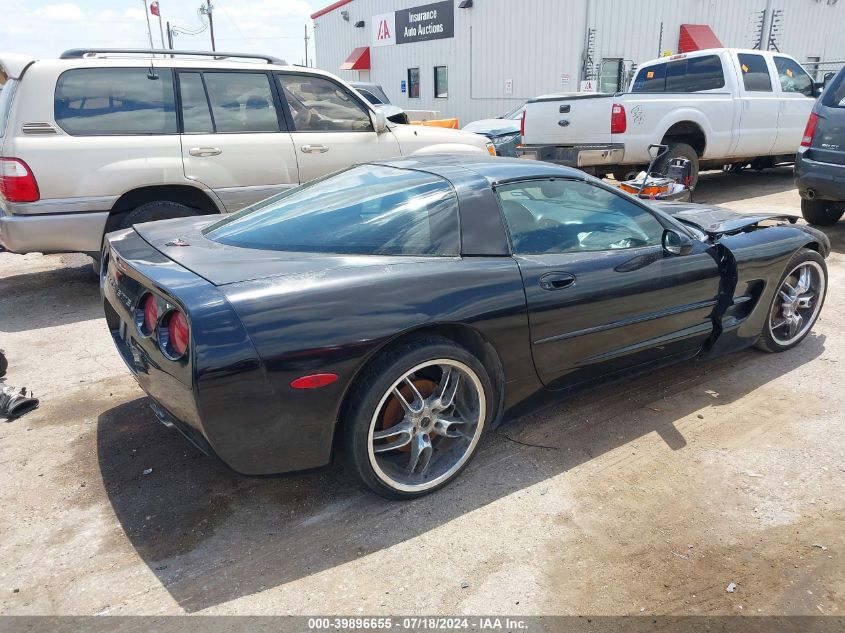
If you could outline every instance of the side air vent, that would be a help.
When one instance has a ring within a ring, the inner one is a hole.
[[[26,122],[22,124],[22,133],[30,135],[49,135],[58,134],[57,129],[49,123],[45,122]]]

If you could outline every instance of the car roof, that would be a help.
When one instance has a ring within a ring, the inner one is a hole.
[[[451,181],[454,177],[458,167],[482,176],[491,184],[528,178],[561,177],[584,180],[588,178],[587,174],[580,170],[541,161],[483,155],[451,154],[430,154],[372,161],[367,164],[375,164],[398,168],[429,172]]]

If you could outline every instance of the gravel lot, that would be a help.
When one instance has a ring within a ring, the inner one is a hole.
[[[705,363],[692,362],[564,399],[550,400],[488,436],[473,464],[453,486],[412,503],[390,503],[357,489],[341,467],[276,479],[248,479],[232,474],[154,420],[143,394],[124,367],[106,331],[90,260],[80,255],[0,255],[0,343],[9,357],[8,383],[33,389],[43,402],[39,410],[0,426],[0,614],[172,614],[197,612],[239,614],[508,614],[842,614],[845,607],[845,444],[843,436],[845,336],[839,326],[845,303],[845,221],[827,231],[833,243],[827,304],[813,333],[797,350],[774,356],[752,349]],[[738,210],[799,212],[789,167],[757,173],[704,174],[696,200],[719,203]]]

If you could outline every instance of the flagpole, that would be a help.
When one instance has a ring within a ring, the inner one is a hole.
[[[160,12],[160,5],[159,3],[159,8],[158,19],[159,23],[161,40],[162,44],[162,49],[166,48],[163,30],[161,13]]]
[[[144,12],[146,19],[148,30],[148,34],[150,46],[151,49],[154,49],[154,46],[151,31],[151,26],[149,16],[149,12],[147,4],[147,0],[142,0],[144,7]]]

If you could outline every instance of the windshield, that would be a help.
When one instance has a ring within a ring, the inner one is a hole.
[[[503,119],[512,119],[510,120],[520,119],[522,115],[522,112],[525,106],[524,103],[517,106],[500,117]]]
[[[449,182],[432,174],[377,165],[361,165],[300,186],[213,224],[203,232],[210,240],[237,247],[282,251],[370,255],[420,255],[453,256],[459,254],[459,226],[456,195]]]

